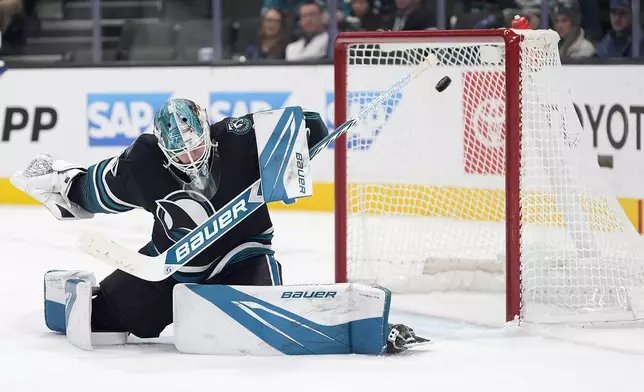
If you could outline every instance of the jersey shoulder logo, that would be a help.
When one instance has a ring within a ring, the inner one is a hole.
[[[156,201],[157,207],[155,213],[157,218],[163,227],[169,239],[175,242],[179,240],[216,212],[211,202],[204,196],[198,192],[186,190],[179,190],[169,194],[162,199]]]
[[[109,160],[105,168],[105,171],[111,173],[113,177],[116,177],[118,173],[118,167],[120,159],[120,155],[119,157],[115,157]]]
[[[243,135],[247,133],[251,130],[252,126],[250,119],[246,118],[230,118],[227,122],[227,131],[234,134],[239,135]]]

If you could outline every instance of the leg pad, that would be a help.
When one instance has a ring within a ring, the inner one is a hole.
[[[56,270],[45,273],[45,320],[47,327],[54,331],[66,334],[69,342],[78,347],[90,351],[94,346],[109,345],[121,345],[126,343],[128,334],[124,332],[92,332],[91,322],[92,302],[94,291],[98,290],[93,273],[86,271],[66,271]]]

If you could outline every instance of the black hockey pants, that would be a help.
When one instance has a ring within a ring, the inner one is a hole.
[[[167,326],[172,323],[173,315],[172,292],[174,287],[178,282],[172,277],[159,282],[149,282],[133,276],[117,269],[100,283],[100,293],[92,300],[92,331],[126,331],[141,338],[151,338],[158,337]],[[270,255],[257,255],[227,266],[218,274],[204,283],[211,284],[268,286],[281,284],[281,265]],[[278,276],[275,276],[275,265],[277,270]]]

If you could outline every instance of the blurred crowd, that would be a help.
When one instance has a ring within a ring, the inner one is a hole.
[[[596,0],[550,0],[548,6],[548,26],[557,31],[561,38],[559,45],[561,58],[578,59],[592,57],[632,57],[632,20],[630,0],[610,0],[605,5]],[[293,60],[308,58],[321,58],[329,56],[328,45],[328,16],[322,3],[299,1],[299,7],[294,6],[296,2],[285,0],[266,0],[263,12],[263,20],[258,47],[247,54],[252,58],[271,56]],[[337,16],[339,31],[362,30],[420,30],[437,28],[435,1],[407,0],[378,1],[362,0],[342,2],[343,7]],[[493,28],[510,27],[515,14],[527,17],[533,30],[542,27],[542,6],[540,0],[501,0],[497,1],[463,1],[449,2],[448,19],[444,26],[453,29]],[[299,39],[274,40],[286,28],[285,37],[289,37],[293,24],[271,28],[271,24],[284,19],[286,15],[293,20],[300,20]],[[262,49],[262,45],[278,48],[273,53]],[[641,40],[640,53],[644,54]],[[608,15],[607,22],[603,15]],[[286,50],[279,49],[285,46]]]
[[[514,15],[522,15],[529,19],[531,28],[538,29],[544,25],[541,0],[446,0],[445,21],[437,20],[437,0],[336,0],[338,12],[330,13],[325,0],[222,0],[224,8],[220,26],[221,58],[242,61],[266,59],[292,61],[328,59],[332,56],[332,34],[338,31],[385,30],[397,31],[434,29],[440,26],[450,29],[462,29],[510,27]],[[212,49],[214,32],[210,19],[213,15],[211,0],[159,0],[156,9],[133,11],[138,4],[151,3],[138,0],[123,1],[101,0],[105,18],[112,21],[121,20],[120,30],[101,28],[115,35],[103,37],[102,47],[105,60],[136,60],[209,61],[214,54]],[[592,57],[632,57],[633,47],[631,0],[548,0],[547,26],[557,31],[561,38],[559,45],[561,58],[582,59]],[[0,0],[0,32],[4,44],[0,55],[36,55],[35,43],[51,42],[45,50],[51,52],[61,31],[51,38],[43,26],[51,23],[52,15],[43,16],[44,9],[60,6],[62,11],[56,16],[64,22],[84,18],[91,23],[91,14],[80,12],[84,9],[91,13],[91,0]],[[89,42],[83,34],[91,34],[91,24],[76,40],[68,39],[61,49],[61,61],[87,60],[90,49],[80,47]],[[237,10],[227,10],[226,4],[238,4]],[[643,42],[637,42],[640,53],[644,54]],[[69,47],[69,42],[79,42],[79,47]],[[115,14],[117,9],[122,9],[123,15]],[[123,8],[131,2],[133,8]]]
[[[630,0],[608,0],[608,23],[603,23],[604,10],[600,8],[600,3],[596,0],[568,0],[566,1],[551,1],[550,13],[551,19],[549,25],[560,35],[559,50],[562,59],[580,59],[592,57],[606,58],[623,57],[632,57],[633,44],[632,21],[632,6]],[[538,29],[541,25],[541,8],[539,4],[530,5],[525,3],[539,3],[535,1],[524,0],[520,13],[528,18],[533,29]],[[640,54],[644,54],[644,41],[640,40],[638,44]]]
[[[35,8],[37,0],[0,0],[0,43],[16,46],[26,45],[26,35],[27,31],[26,24],[30,17],[35,17]]]
[[[630,0],[610,0],[602,4],[596,0],[550,0],[548,6],[548,26],[558,32],[561,38],[559,45],[561,58],[578,59],[592,57],[632,57],[632,21]],[[330,56],[328,28],[330,19],[324,3],[312,1],[266,0],[262,12],[262,21],[258,42],[243,55],[249,58],[273,58],[291,60],[322,58]],[[409,0],[351,0],[346,2],[340,1],[341,8],[337,15],[339,31],[366,30],[420,30],[436,28],[438,21],[436,16],[435,1]],[[527,17],[533,30],[542,27],[542,5],[540,0],[502,0],[498,1],[461,1],[449,2],[448,18],[444,26],[453,29],[493,28],[510,27],[515,14]],[[640,53],[644,53],[641,40]]]

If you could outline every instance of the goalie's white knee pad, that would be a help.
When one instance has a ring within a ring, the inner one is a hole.
[[[88,350],[98,345],[116,345],[125,344],[127,340],[127,333],[121,332],[113,332],[97,333],[91,331],[91,308],[93,291],[98,289],[94,274],[87,271],[75,271],[53,270],[47,272],[44,279],[45,297],[45,321],[48,328],[57,332],[65,333],[69,342],[78,347]]]
[[[386,289],[357,284],[306,285],[296,286],[238,286],[179,284],[174,287],[174,324],[175,344],[178,351],[186,353],[237,355],[256,355],[345,354],[349,353],[370,354],[380,354],[385,351],[389,332],[388,319],[391,293]]]

